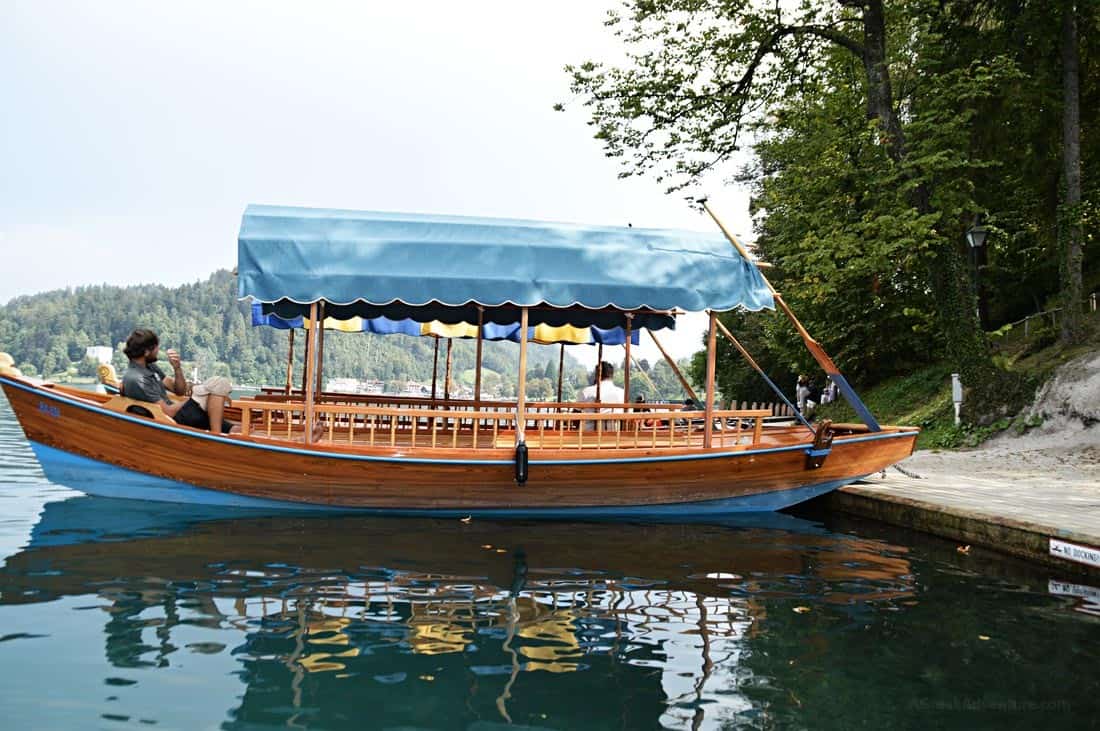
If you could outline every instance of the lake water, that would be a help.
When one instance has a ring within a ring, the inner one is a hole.
[[[954,544],[880,525],[832,516],[769,515],[717,525],[598,524],[276,516],[87,497],[45,481],[7,405],[0,396],[0,718],[8,729],[134,728],[623,729],[676,728],[1085,728],[1100,725],[1100,607],[1086,582],[974,549],[961,555]]]

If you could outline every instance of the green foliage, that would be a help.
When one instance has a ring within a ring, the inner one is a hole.
[[[976,447],[990,437],[1010,429],[1023,433],[1042,424],[1042,417],[1018,413],[1020,402],[1015,410],[985,424],[954,423],[954,407],[951,399],[950,378],[951,368],[945,363],[936,363],[907,375],[890,378],[862,393],[863,400],[882,423],[919,426],[922,430],[917,443],[919,449]],[[829,419],[839,423],[858,421],[855,413],[844,401],[819,406],[814,415],[816,419]],[[1029,397],[1034,394],[1034,386],[1050,371],[1029,369],[1018,372],[1012,382],[1025,384],[1021,393]],[[972,400],[982,398],[982,389],[967,389],[965,399]],[[1044,354],[1048,357],[1057,357],[1055,351],[1062,346],[1056,344]]]
[[[1029,417],[1019,416],[1015,418],[1002,418],[986,426],[978,426],[969,424],[951,425],[938,425],[918,440],[919,447],[933,449],[975,448],[979,446],[988,439],[1010,429],[1018,435],[1022,435],[1030,429],[1040,426],[1043,422],[1042,416]]]
[[[922,430],[917,443],[917,448],[956,448],[966,446],[975,446],[992,434],[1007,427],[1009,423],[1006,419],[999,427],[977,427],[966,424],[955,426],[950,387],[950,367],[940,363],[924,367],[908,375],[890,378],[863,393],[862,398],[881,423],[917,426]],[[843,400],[820,406],[814,414],[815,419],[829,419],[837,423],[858,422],[858,417]]]
[[[808,370],[808,357],[783,316],[765,312],[755,313],[731,312],[720,315],[721,320],[773,382],[793,403],[795,386],[798,374]],[[716,382],[723,404],[763,402],[779,402],[778,396],[756,370],[750,366],[733,344],[720,335],[717,340],[716,369]],[[694,355],[686,372],[693,384],[705,384],[706,351],[699,351]]]
[[[1003,56],[946,69],[938,47],[942,40],[922,14],[899,20],[892,32],[908,39],[893,46],[899,58],[895,70],[913,75],[897,93],[897,103],[909,111],[903,126],[907,143],[904,156],[896,160],[879,140],[880,128],[867,122],[863,101],[859,59],[837,49],[825,54],[815,76],[800,83],[799,93],[787,96],[778,106],[782,123],[761,134],[755,165],[742,175],[755,191],[755,205],[767,214],[758,218],[758,250],[778,268],[772,278],[810,329],[852,377],[874,382],[942,356],[949,325],[973,316],[973,294],[950,272],[963,241],[961,219],[976,208],[970,177],[993,164],[967,152],[976,114],[974,105],[1020,76],[1011,60]],[[951,339],[958,361],[983,359],[983,346],[959,331]],[[913,203],[917,188],[929,197],[924,205]]]
[[[687,397],[682,386],[667,362],[661,360],[647,370],[644,366],[632,368],[631,387],[631,397],[643,396],[646,401],[681,401]],[[617,368],[613,380],[619,387],[623,385],[623,370]],[[686,369],[688,363],[686,359],[676,364],[687,376]],[[694,387],[702,381],[696,381],[689,375],[688,377]]]
[[[77,363],[77,375],[87,378],[95,378],[98,373],[98,363],[89,358],[81,358]]]
[[[1029,352],[1036,352],[1044,349],[1055,343],[1058,338],[1058,334],[1052,326],[1038,326],[1029,338],[1028,345]]]
[[[1058,215],[1084,226],[1086,245],[1097,234],[1100,185],[1092,174],[1100,154],[1100,75],[1094,72],[1100,53],[1097,2],[1078,3],[1082,63],[1082,135],[1086,188],[1081,206],[1059,212],[1061,109],[1060,14],[1038,0],[995,0],[979,3],[897,0],[779,3],[745,0],[634,0],[610,15],[608,25],[626,53],[616,66],[591,61],[568,67],[575,96],[584,104],[607,155],[622,160],[624,176],[650,172],[674,190],[705,183],[713,170],[729,173],[743,144],[752,142],[754,155],[736,177],[752,190],[758,253],[775,266],[768,276],[852,381],[870,385],[947,358],[970,383],[984,384],[980,402],[990,410],[969,417],[987,424],[1015,406],[1029,385],[992,363],[988,342],[976,323],[977,295],[963,234],[981,212],[991,232],[979,270],[992,327],[1045,307],[1058,294]],[[795,373],[820,374],[787,324],[762,316],[726,319],[774,381],[790,394]],[[724,394],[759,393],[761,381],[724,344],[717,378]],[[1085,245],[1085,282],[1100,260],[1095,246]],[[694,359],[692,377],[702,379],[702,361]]]

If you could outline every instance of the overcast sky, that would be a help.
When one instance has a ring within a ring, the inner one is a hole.
[[[239,218],[248,202],[439,213],[713,230],[712,223],[649,178],[618,180],[616,163],[604,157],[579,103],[570,103],[564,63],[615,58],[617,47],[602,21],[612,2],[595,0],[380,3],[354,2],[62,2],[58,0],[6,0],[0,8],[0,251],[0,303],[18,295],[79,284],[181,283],[203,278],[216,268],[234,266]],[[708,191],[736,232],[749,233],[746,193],[716,185]],[[679,358],[698,347],[700,318],[682,325],[670,344]],[[555,101],[567,101],[566,113],[551,110]]]

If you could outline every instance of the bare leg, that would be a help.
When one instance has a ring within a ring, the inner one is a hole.
[[[216,434],[222,433],[222,428],[226,398],[224,397],[212,394],[207,397],[207,413],[210,423],[210,431]],[[233,424],[229,433],[240,433],[241,429],[239,424]]]

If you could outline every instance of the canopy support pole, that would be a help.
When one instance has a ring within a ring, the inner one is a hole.
[[[603,343],[601,342],[598,346],[597,364],[594,372],[596,389],[595,394],[595,401],[600,403],[601,397],[601,384],[603,373],[602,374],[603,351]]]
[[[632,325],[633,313],[626,313],[625,339],[624,378],[624,403],[631,403],[630,385],[631,371],[631,351]]]
[[[816,435],[816,431],[800,412],[786,397],[780,388],[776,386],[738,340],[732,334],[719,319],[717,325],[721,333],[730,341],[746,360],[751,367],[756,370],[777,395],[791,410],[798,419],[811,433]]]
[[[445,367],[444,390],[444,400],[448,401],[450,397],[449,389],[451,376],[452,360],[452,351],[453,339],[448,337],[447,341]]]
[[[434,409],[437,392],[437,376],[438,368],[439,346],[439,337],[434,335],[434,352],[431,391],[432,405]]]
[[[528,339],[528,331],[529,313],[528,308],[523,307],[521,317],[520,357],[517,392],[516,431],[516,442],[517,446],[525,443],[525,399]]]
[[[563,342],[560,346],[558,372],[557,384],[556,399],[559,404],[562,402],[563,378],[564,356],[564,351],[565,345]],[[560,412],[560,407],[558,411]]]
[[[484,307],[478,305],[478,329],[476,347],[475,365],[474,406],[476,412],[480,408],[482,366],[483,338],[484,312]]]
[[[295,331],[294,327],[288,330],[288,358],[286,374],[286,380],[284,394],[289,396],[292,390]]]
[[[716,334],[717,330],[716,326],[717,314],[710,310],[707,346],[706,379],[706,395],[704,433],[704,448],[710,449],[712,443],[713,431],[713,419],[715,388]]]
[[[660,343],[655,334],[652,330],[648,330],[650,336],[666,361],[670,366],[685,390],[695,402],[699,401],[698,397],[674,361],[665,350]]]
[[[312,338],[310,334],[312,331],[312,323],[310,329],[306,331],[304,348],[303,349],[303,371],[301,385],[301,390],[303,397],[307,389],[308,378],[310,377],[310,371],[306,366],[313,352],[311,345]]]
[[[325,334],[324,322],[325,320],[325,304],[323,301],[318,304],[318,313],[317,328],[318,332],[317,349],[316,383],[315,390],[318,395],[323,395],[323,378],[324,356]]]
[[[318,322],[318,303],[314,302],[310,307],[310,322],[311,326],[307,336],[307,353],[304,378],[305,416],[305,423],[303,427],[305,444],[309,445],[313,443],[314,402],[315,393],[314,386],[315,359],[308,354],[317,352]]]
[[[795,327],[811,355],[823,369],[831,380],[836,383],[845,399],[852,407],[871,431],[882,431],[881,427],[851,386],[846,380],[830,357],[818,342],[808,332],[781,296],[761,272],[761,276],[773,295],[776,303]],[[745,248],[727,228],[710,207],[706,200],[702,200],[702,206],[715,222],[722,232],[743,258],[747,262],[756,267]]]

